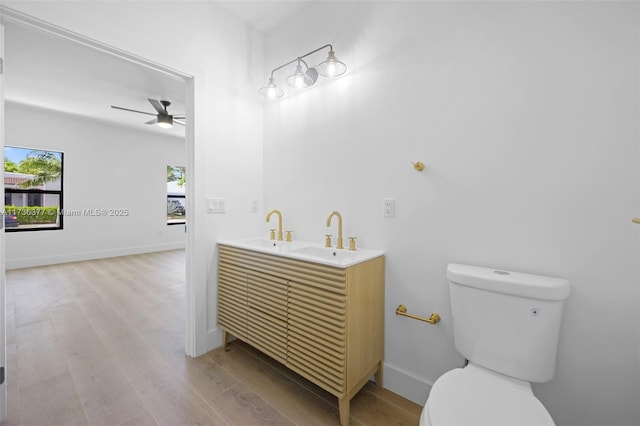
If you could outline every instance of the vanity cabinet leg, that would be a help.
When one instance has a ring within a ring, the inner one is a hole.
[[[223,330],[222,333],[222,341],[223,339],[222,346],[223,348],[227,348],[228,344],[228,335],[227,331]]]
[[[383,367],[382,362],[380,362],[378,368],[378,369],[375,374],[375,378],[376,386],[381,389],[383,388]]]
[[[350,420],[350,399],[344,398],[339,399],[339,410],[340,422],[341,426],[349,426]]]

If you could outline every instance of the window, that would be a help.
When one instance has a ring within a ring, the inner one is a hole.
[[[185,224],[186,213],[185,192],[186,174],[184,166],[175,166],[167,165],[167,225],[181,224]]]
[[[61,152],[6,146],[4,152],[4,177],[5,199],[4,223],[6,232],[63,229],[62,211],[63,205],[63,153]]]

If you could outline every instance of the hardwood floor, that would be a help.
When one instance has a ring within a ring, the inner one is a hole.
[[[184,250],[171,251],[7,271],[6,316],[7,320],[8,418],[2,425],[339,425],[337,400],[331,395],[245,344],[235,340],[227,349],[218,349],[194,359],[184,355],[184,313],[185,299],[184,276]],[[351,402],[351,425],[417,425],[421,407],[386,390],[368,384]]]

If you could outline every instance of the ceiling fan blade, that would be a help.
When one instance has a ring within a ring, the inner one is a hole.
[[[144,123],[146,124],[150,124],[148,125],[156,124],[157,122],[157,118],[152,120],[151,120],[147,122]]]
[[[174,119],[173,122],[176,124],[183,125],[181,126],[186,126],[184,122],[178,121]]]
[[[182,120],[186,119],[186,116],[184,115],[173,115],[174,119],[177,119]]]
[[[154,108],[159,114],[166,115],[167,113],[164,109],[163,107],[158,100],[152,99],[148,99],[148,100]]]
[[[146,112],[130,109],[116,106],[111,105],[112,108],[117,109],[133,112],[144,114],[151,115],[155,116],[157,114],[154,114]]]

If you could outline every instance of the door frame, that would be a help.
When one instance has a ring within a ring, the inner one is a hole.
[[[185,353],[192,357],[202,354],[208,347],[206,324],[206,286],[197,286],[198,282],[204,281],[197,261],[198,245],[197,230],[201,223],[197,213],[201,203],[197,202],[199,193],[202,189],[196,178],[203,172],[203,168],[196,151],[197,119],[196,115],[202,115],[202,108],[196,108],[196,83],[204,80],[204,72],[197,70],[191,74],[152,61],[113,46],[109,45],[4,6],[0,4],[0,23],[10,22],[60,37],[161,73],[171,78],[177,79],[185,83],[185,115],[194,118],[185,122],[186,162],[187,178],[186,182],[187,200],[186,219],[188,226],[186,236],[185,283],[186,287],[185,326]],[[4,275],[5,250],[0,253],[0,264]],[[0,91],[0,103],[4,104],[4,93]],[[202,105],[202,99],[197,102]]]
[[[4,216],[0,220],[0,368],[2,368],[0,388],[0,421],[4,421],[8,415],[7,402],[7,374],[8,376],[6,349],[6,289],[5,266],[6,251],[5,246]],[[4,133],[5,129],[4,106],[4,26],[0,20],[0,157],[4,158],[3,154],[4,150]],[[4,201],[4,184],[0,189],[0,194]],[[2,169],[4,172],[4,165]]]

